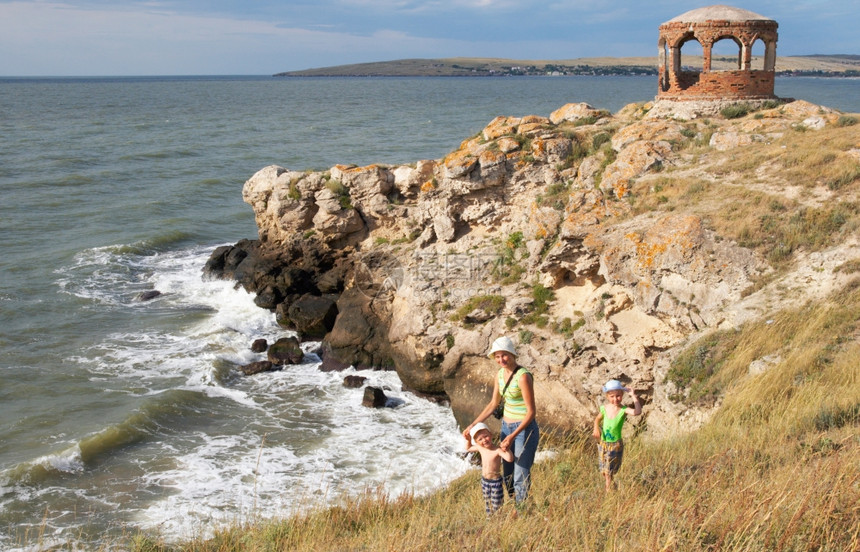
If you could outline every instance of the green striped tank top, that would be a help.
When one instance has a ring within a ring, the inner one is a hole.
[[[523,420],[526,416],[528,411],[519,384],[519,379],[523,373],[531,373],[525,368],[518,366],[516,372],[503,396],[505,402],[504,413],[504,418],[513,421]],[[506,379],[504,372],[504,368],[500,368],[498,372],[499,390],[500,394],[505,389]]]

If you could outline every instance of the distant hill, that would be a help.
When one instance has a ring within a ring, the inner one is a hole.
[[[497,58],[465,58],[405,59],[344,65],[276,73],[276,77],[303,76],[497,76],[590,75],[657,75],[658,58],[646,57],[613,58],[609,57],[559,60],[517,60]],[[777,58],[777,73],[783,75],[852,76],[860,76],[860,55],[808,55]],[[720,56],[712,60],[714,69],[731,69],[735,64],[735,58]],[[685,56],[685,64],[701,67],[701,57]],[[753,68],[763,63],[759,58],[753,57]]]

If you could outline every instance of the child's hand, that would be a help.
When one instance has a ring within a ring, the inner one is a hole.
[[[600,438],[600,434],[599,430],[595,428],[592,434],[594,438],[598,439]]]

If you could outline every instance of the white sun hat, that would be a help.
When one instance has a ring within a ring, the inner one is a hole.
[[[472,427],[470,431],[470,435],[472,442],[472,444],[476,444],[474,438],[477,433],[482,430],[490,431],[487,425],[483,423],[477,423]]]
[[[509,353],[515,356],[517,356],[516,348],[513,342],[508,336],[503,336],[498,338],[494,341],[488,354],[491,358],[494,354],[494,353],[500,351],[504,351]]]

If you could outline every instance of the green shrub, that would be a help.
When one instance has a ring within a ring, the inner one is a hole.
[[[288,197],[293,200],[297,201],[301,199],[301,194],[297,186],[298,179],[292,179],[289,185]]]
[[[331,179],[325,183],[326,188],[328,189],[336,195],[340,204],[343,209],[352,209],[352,206],[348,188],[339,181]]]
[[[712,400],[720,390],[719,386],[711,380],[734,349],[739,333],[735,330],[727,330],[714,332],[700,339],[684,351],[672,362],[666,376],[666,380],[671,381],[681,390],[687,390],[688,399],[692,403],[704,400]],[[680,399],[679,396],[672,399]]]
[[[498,295],[478,295],[470,298],[464,305],[459,308],[451,318],[454,321],[460,321],[464,319],[470,314],[476,310],[482,310],[491,315],[498,315],[505,306],[505,297]]]
[[[750,113],[753,109],[749,104],[745,103],[741,103],[735,104],[723,108],[720,112],[723,117],[727,119],[734,119],[743,117]]]
[[[592,139],[592,151],[597,151],[606,143],[610,142],[611,138],[609,134],[604,132],[595,135]]]
[[[836,125],[840,127],[844,127],[856,125],[858,121],[856,117],[843,115],[838,118]]]
[[[850,406],[840,407],[831,406],[823,409],[815,416],[814,425],[817,431],[825,431],[830,429],[839,428],[849,425],[856,425],[860,423],[860,404],[855,404]]]
[[[547,304],[555,298],[554,291],[550,288],[548,288],[537,282],[532,288],[532,294],[534,313],[542,313],[547,312],[549,305]]]
[[[498,249],[498,258],[492,272],[503,284],[509,284],[518,282],[521,275],[525,272],[525,268],[518,263],[520,259],[528,256],[523,233],[518,231],[511,234]]]

